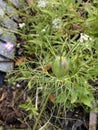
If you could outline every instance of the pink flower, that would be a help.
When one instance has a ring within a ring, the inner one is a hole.
[[[10,42],[6,42],[5,45],[4,45],[7,50],[10,51],[14,48],[14,45]]]

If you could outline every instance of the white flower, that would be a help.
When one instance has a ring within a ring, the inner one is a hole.
[[[81,45],[87,47],[91,46],[90,41],[93,41],[93,39],[89,36],[85,34],[81,33],[80,36],[80,40],[79,38],[80,44]]]
[[[37,7],[41,8],[39,7],[46,7],[46,6],[48,2],[47,0],[39,0],[37,6]]]
[[[61,20],[59,18],[55,18],[52,22],[54,28],[59,29],[61,28]]]
[[[25,25],[25,23],[19,23],[19,27],[22,29]]]
[[[92,38],[89,36],[85,34],[81,33],[80,36],[80,42],[83,43],[84,41],[88,41],[88,40],[92,41]]]
[[[45,32],[46,31],[45,27],[44,30],[43,28],[41,32]]]

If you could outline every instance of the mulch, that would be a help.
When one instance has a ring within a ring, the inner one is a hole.
[[[0,88],[0,126],[2,126],[4,130],[21,129],[23,130],[28,128],[28,127],[33,129],[34,122],[34,118],[30,120],[29,120],[28,116],[28,112],[27,112],[23,109],[20,108],[19,105],[22,104],[26,103],[27,96],[31,94],[25,91],[25,89],[21,88],[10,87],[10,86],[5,85]],[[60,112],[58,112],[59,110],[55,107],[53,111],[53,115],[50,120],[50,124],[48,126],[47,130],[89,130],[89,113],[85,112],[82,107],[78,106],[80,107],[75,108],[74,111],[68,111],[65,116],[63,110],[61,114],[59,114],[58,113]],[[54,107],[53,103],[52,103],[49,101],[48,101],[46,110],[44,111],[44,115],[47,114],[47,118],[48,117],[52,116],[50,115],[52,107]],[[44,125],[43,122],[45,123],[45,120],[43,115],[39,121],[43,123],[39,123]],[[58,114],[58,116],[61,118],[57,118],[57,115]],[[98,129],[97,127],[96,130]]]

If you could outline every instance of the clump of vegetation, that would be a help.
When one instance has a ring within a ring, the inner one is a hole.
[[[20,10],[20,15],[22,18],[22,22],[26,24],[21,30],[20,28],[18,33],[22,40],[24,41],[21,49],[25,56],[26,60],[20,64],[18,64],[18,67],[13,71],[14,77],[10,78],[8,82],[15,83],[25,80],[27,81],[27,91],[31,91],[34,95],[33,94],[33,99],[29,97],[27,101],[27,105],[24,104],[20,106],[24,108],[28,111],[30,110],[30,120],[34,114],[36,116],[35,121],[34,130],[36,130],[37,126],[40,122],[40,119],[47,106],[48,99],[54,104],[55,108],[56,107],[61,111],[65,113],[68,110],[72,110],[76,107],[81,106],[87,111],[90,110],[94,110],[92,103],[97,101],[96,100],[93,93],[97,92],[96,88],[87,82],[91,80],[95,82],[97,78],[98,74],[98,23],[97,25],[98,17],[98,5],[96,0],[92,2],[84,2],[81,0],[76,1],[74,0],[57,0],[59,1],[53,0],[39,0],[31,2],[33,3],[28,7],[26,4],[24,9]]]

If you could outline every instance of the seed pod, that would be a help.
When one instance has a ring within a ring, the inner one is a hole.
[[[60,78],[61,77],[65,76],[68,70],[68,63],[66,59],[66,58],[61,56],[60,58],[60,56],[56,56],[56,57],[53,63],[52,64],[52,70],[56,77]]]

